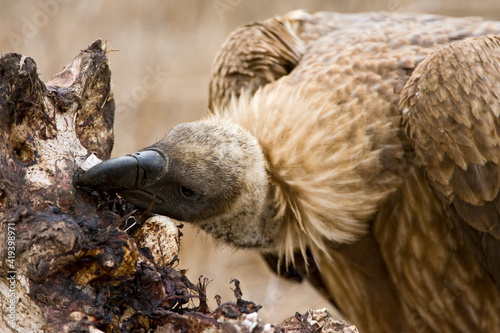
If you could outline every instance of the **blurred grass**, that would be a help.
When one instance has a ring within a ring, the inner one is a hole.
[[[108,54],[113,75],[114,94],[117,101],[114,156],[133,152],[158,140],[171,128],[180,123],[198,119],[206,113],[209,72],[212,60],[224,39],[235,28],[250,21],[259,20],[296,9],[303,9],[310,12],[321,11],[355,12],[379,10],[398,11],[414,11],[462,16],[475,15],[500,18],[500,2],[493,0],[478,1],[466,0],[363,0],[353,1],[331,0],[255,0],[186,0],[116,1],[27,0],[21,1],[0,0],[2,11],[0,15],[0,51],[5,52],[18,52],[34,58],[43,79],[47,80],[65,66],[82,49],[99,37],[108,41],[108,50],[120,50]],[[229,282],[232,277],[241,280],[244,298],[265,305],[261,312],[265,321],[278,322],[297,311],[304,312],[309,308],[330,307],[310,287],[280,280],[269,272],[256,253],[215,247],[211,240],[186,226],[183,230],[184,234],[179,267],[189,269],[188,276],[194,283],[201,274],[213,280],[208,289],[209,300],[217,293],[225,300],[233,299]],[[210,304],[215,309],[215,301]]]

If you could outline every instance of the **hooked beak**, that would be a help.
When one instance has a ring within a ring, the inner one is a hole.
[[[124,197],[124,199],[137,206],[145,209],[152,201],[163,201],[154,190],[156,189],[156,183],[165,175],[168,170],[168,157],[161,153],[155,150],[145,150],[136,153],[107,160],[94,166],[80,176],[75,184],[81,187],[99,190],[112,190],[117,192]]]

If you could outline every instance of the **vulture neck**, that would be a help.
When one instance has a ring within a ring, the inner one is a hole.
[[[269,189],[255,218],[262,230],[267,230],[264,237],[268,249],[273,249],[291,262],[295,251],[299,248],[304,255],[308,247],[313,253],[327,252],[332,243],[350,244],[358,240],[368,232],[370,223],[380,206],[401,183],[401,177],[387,170],[383,161],[397,159],[402,151],[398,142],[392,143],[398,132],[396,120],[383,112],[390,109],[387,105],[362,105],[356,101],[342,104],[332,99],[331,92],[310,84],[301,85],[279,80],[256,91],[253,96],[243,95],[234,100],[223,110],[215,111],[215,117],[229,118],[252,134],[258,142],[262,150],[269,179]],[[383,158],[386,145],[391,148],[389,156]]]
[[[263,251],[276,251],[278,244],[279,220],[275,219],[276,211],[272,192],[269,187],[266,195],[262,196],[255,193],[251,194],[242,194],[238,201],[244,202],[244,205],[237,204],[238,207],[229,212],[206,221],[197,222],[196,225],[216,239],[234,247],[241,248],[254,248]]]
[[[199,157],[209,160],[213,159],[210,154],[217,154],[219,157],[214,168],[225,174],[229,174],[226,181],[231,182],[222,185],[229,188],[234,188],[234,195],[225,201],[218,203],[225,208],[221,211],[202,220],[196,220],[193,224],[223,243],[242,248],[251,248],[268,249],[275,248],[277,243],[276,235],[278,222],[275,218],[275,204],[266,161],[258,140],[247,130],[232,119],[218,115],[214,115],[199,122],[198,126],[209,128],[217,136],[217,140],[208,142],[215,150]],[[220,186],[215,179],[212,186]]]

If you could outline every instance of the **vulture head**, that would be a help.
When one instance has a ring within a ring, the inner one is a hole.
[[[145,209],[152,206],[152,212],[195,224],[216,238],[240,247],[266,247],[272,240],[265,209],[269,188],[269,181],[262,151],[256,139],[247,131],[230,120],[222,118],[182,124],[175,127],[162,140],[142,151],[103,162],[81,175],[78,182],[80,186],[101,190],[115,191],[126,200],[139,208]]]
[[[397,169],[403,153],[398,139],[399,117],[390,102],[394,95],[390,84],[379,80],[369,81],[376,89],[364,83],[365,78],[354,79],[351,71],[332,65],[333,72],[325,72],[322,64],[316,65],[316,56],[307,56],[305,42],[298,34],[302,20],[309,16],[298,10],[287,15],[245,25],[230,35],[214,61],[209,89],[209,115],[203,120],[176,126],[164,139],[140,152],[103,162],[80,176],[78,184],[83,187],[116,192],[133,205],[195,225],[219,240],[237,247],[251,247],[284,255],[289,262],[298,248],[304,257],[309,249],[312,253],[327,252],[331,244],[351,244],[368,232],[370,220],[401,182]],[[356,91],[356,98],[352,98],[351,91]],[[387,95],[381,98],[379,90]]]

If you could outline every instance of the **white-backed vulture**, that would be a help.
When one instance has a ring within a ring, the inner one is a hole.
[[[248,24],[231,34],[214,61],[210,86],[209,114],[202,120],[177,126],[164,139],[136,154],[106,161],[85,172],[79,179],[80,186],[116,191],[131,204],[196,225],[222,242],[241,248],[254,248],[261,252],[272,268],[282,276],[297,280],[308,279],[363,332],[500,332],[500,169],[500,41],[493,34],[500,34],[500,22],[474,18],[454,18],[432,15],[376,13],[354,14],[319,13],[311,15],[298,10],[281,17]]]

